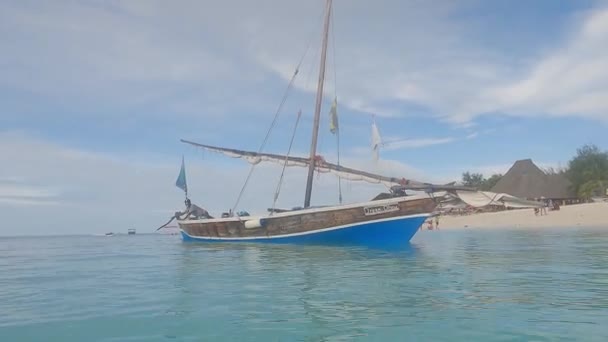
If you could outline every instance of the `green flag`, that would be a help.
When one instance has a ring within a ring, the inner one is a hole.
[[[334,98],[334,99],[329,115],[330,113],[330,131],[333,135],[334,134],[338,131],[339,125],[338,126],[337,106],[337,98]]]

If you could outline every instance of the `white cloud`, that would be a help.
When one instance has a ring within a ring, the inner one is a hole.
[[[4,52],[0,57],[1,86],[25,91],[67,108],[76,115],[110,115],[138,112],[147,108],[145,115],[173,115],[184,114],[203,119],[247,109],[247,113],[273,110],[285,85],[273,82],[273,74],[288,81],[307,44],[312,43],[295,86],[312,96],[316,83],[323,1],[199,1],[187,0],[170,2],[151,0],[138,2],[110,1],[41,3],[33,7],[21,2],[3,4],[0,13],[0,47]],[[326,90],[327,96],[332,97],[336,86],[341,104],[362,112],[388,116],[431,114],[465,125],[477,116],[495,112],[517,115],[572,115],[604,120],[607,112],[608,46],[607,10],[598,9],[591,13],[567,39],[563,46],[535,62],[528,56],[505,56],[474,40],[468,31],[471,18],[459,18],[458,11],[474,2],[437,1],[433,2],[386,0],[381,7],[370,1],[355,0],[334,3],[335,44],[330,44]],[[334,71],[334,45],[337,66]],[[304,104],[312,107],[312,98]],[[99,111],[90,108],[115,109]]]
[[[450,143],[456,141],[456,139],[451,137],[443,137],[439,138],[426,138],[410,139],[388,138],[384,141],[380,149],[381,151],[393,151],[407,149],[416,149]],[[362,156],[367,155],[372,156],[371,144],[369,147],[353,147],[350,151],[353,155]]]
[[[455,97],[460,94],[450,95],[442,91],[448,86],[456,86],[462,91],[461,84],[474,78],[487,77],[480,69],[493,69],[479,58],[480,53],[463,39],[462,28],[451,18],[459,6],[449,1],[437,1],[432,4],[418,1],[385,1],[382,6],[366,1],[337,2],[334,6],[334,33],[331,37],[336,39],[335,44],[330,42],[326,80],[326,97],[332,97],[336,86],[341,104],[358,111],[385,116],[401,116],[413,114],[399,108],[405,102],[436,108],[433,103],[443,101],[445,97]],[[295,30],[296,37],[286,35],[282,30],[276,30],[277,34],[267,33],[273,38],[258,47],[258,61],[287,80],[291,78],[295,62],[299,59],[301,51],[290,48],[294,41],[308,41],[308,30]],[[302,69],[313,73],[312,82],[303,80],[295,85],[311,93],[315,92],[318,55],[317,51]],[[291,26],[308,27],[317,21],[306,20],[305,24],[295,21]],[[335,46],[337,64],[334,71],[333,57]],[[318,49],[319,39],[313,41],[313,48]],[[448,81],[452,76],[457,77],[459,82]],[[268,25],[269,32],[273,29],[272,24]],[[449,69],[456,64],[458,69]]]
[[[241,43],[230,38],[230,34],[215,35],[220,30],[206,27],[220,20],[209,7],[211,3],[185,1],[169,5],[160,1],[138,2],[93,2],[59,1],[52,4],[42,3],[30,6],[24,2],[4,3],[0,12],[0,48],[3,52],[0,57],[0,86],[26,93],[64,110],[56,111],[55,115],[101,116],[106,117],[136,113],[143,116],[177,114],[200,115],[203,110],[206,118],[239,109],[259,109],[262,102],[249,94],[265,80],[267,75],[242,53],[238,54],[223,51],[222,47]],[[35,115],[45,111],[35,106]],[[233,101],[237,96],[247,104]]]
[[[16,197],[23,196],[21,197],[44,198],[49,198],[57,196],[57,192],[51,190],[46,188],[41,187],[27,186],[15,184],[0,184],[0,197]]]
[[[61,193],[60,189],[28,183],[27,179],[21,176],[5,176],[0,178],[0,201],[6,205],[18,206],[45,205],[57,205],[62,204],[56,200],[60,197]]]
[[[342,163],[347,166],[366,171],[396,178],[404,178],[427,182],[434,182],[438,180],[431,175],[417,168],[399,161],[382,159],[376,161],[371,159],[371,154],[369,158],[356,158],[352,157],[343,159]]]
[[[454,141],[454,138],[448,137],[444,137],[442,138],[429,138],[413,139],[409,139],[394,141],[387,141],[382,149],[387,150],[395,150],[417,148],[425,147],[444,144],[446,144]]]
[[[462,103],[452,120],[465,121],[483,113],[500,112],[507,114],[529,116],[575,116],[586,117],[608,122],[608,9],[598,9],[587,16],[578,31],[573,33],[562,47],[547,55],[536,63],[526,75],[515,81],[498,80],[493,86],[480,92],[479,96]]]
[[[19,206],[52,206],[61,205],[61,203],[53,200],[43,200],[37,199],[25,198],[18,196],[14,196],[12,197],[0,197],[0,203],[10,207]]]
[[[381,40],[390,50],[377,45],[375,41],[361,39],[354,41],[344,36],[346,41],[338,42],[339,56],[343,57],[338,66],[338,82],[342,103],[356,110],[388,116],[407,115],[406,111],[398,111],[396,103],[418,105],[451,122],[467,127],[475,117],[497,113],[526,116],[577,116],[608,121],[608,18],[608,9],[593,10],[579,25],[579,29],[563,39],[563,45],[535,62],[528,56],[513,58],[497,58],[493,52],[470,41],[464,31],[465,24],[448,17],[456,7],[445,6],[439,9],[428,8],[423,14],[417,11],[428,5],[421,3],[412,4],[408,2],[406,6],[414,8],[413,17],[405,19],[390,33],[399,37],[400,42],[392,41],[392,36],[385,34]],[[292,69],[285,68],[284,60],[293,58],[276,51],[267,54],[266,65],[280,73],[286,79],[291,75]],[[413,26],[420,25],[422,20],[427,30],[419,39],[403,32],[416,30]],[[336,23],[339,33],[352,32],[352,27],[346,18]],[[312,92],[314,85],[302,88]],[[387,12],[391,6],[383,6]]]
[[[222,1],[180,1],[169,3],[153,0],[143,2],[58,2],[33,6],[21,3],[4,4],[0,16],[0,42],[3,51],[11,51],[0,56],[3,85],[45,96],[59,102],[69,96],[73,105],[94,100],[130,108],[150,103],[177,112],[200,113],[201,108],[218,112],[235,110],[241,101],[246,101],[250,107],[277,103],[277,96],[286,85],[269,84],[268,70],[288,80],[308,43],[311,47],[295,86],[312,91],[316,86],[323,1],[281,2],[267,0],[255,2],[239,0]],[[334,79],[333,46],[328,56],[327,92],[333,94],[334,84],[338,87],[341,102],[361,111],[387,115],[403,115],[400,111],[384,103],[384,100],[428,98],[432,93],[417,85],[422,76],[417,70],[427,62],[430,50],[437,60],[441,51],[466,47],[457,35],[458,29],[446,20],[457,6],[448,1],[435,2],[431,5],[416,1],[387,1],[381,6],[358,0],[335,3],[335,45],[337,84]]]

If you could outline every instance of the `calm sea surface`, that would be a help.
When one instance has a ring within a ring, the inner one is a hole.
[[[608,341],[608,229],[479,230],[421,231],[414,238],[409,248],[390,251],[348,247],[279,246],[250,244],[212,245],[185,243],[176,236],[146,235],[103,237],[92,236],[72,237],[0,238],[0,341],[368,341],[456,341],[555,341],[559,340]]]

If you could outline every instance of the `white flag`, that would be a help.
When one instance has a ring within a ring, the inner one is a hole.
[[[372,143],[372,148],[374,159],[376,162],[379,158],[379,149],[382,144],[382,143],[379,131],[374,120],[372,124],[372,131],[371,135]]]

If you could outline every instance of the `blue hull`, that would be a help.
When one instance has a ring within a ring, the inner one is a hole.
[[[384,220],[365,222],[355,225],[347,226],[333,229],[308,232],[304,234],[290,234],[281,236],[249,238],[211,238],[192,236],[181,230],[182,237],[184,241],[218,242],[253,242],[276,243],[342,245],[348,244],[379,245],[390,245],[408,243],[424,222],[428,215],[414,215],[416,216],[401,217],[388,220]]]

